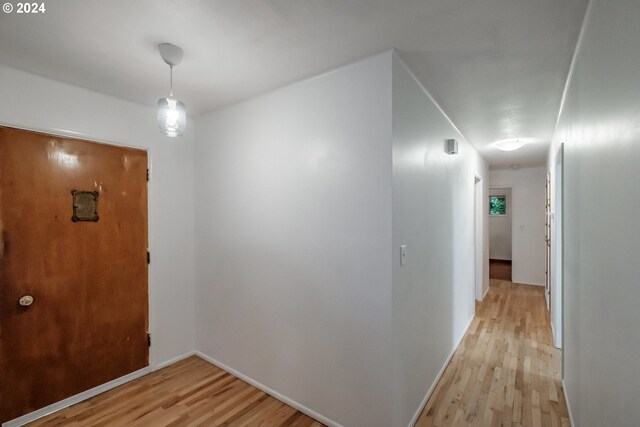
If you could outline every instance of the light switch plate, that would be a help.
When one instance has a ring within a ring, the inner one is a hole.
[[[402,245],[400,248],[400,265],[403,266],[406,264],[407,260],[407,247],[406,245]]]

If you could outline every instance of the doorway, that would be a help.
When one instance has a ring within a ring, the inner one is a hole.
[[[0,330],[0,422],[6,422],[148,366],[148,280],[147,155],[146,151],[4,127],[0,127]]]
[[[484,201],[483,191],[482,178],[476,175],[474,179],[474,249],[475,265],[474,272],[475,294],[475,299],[481,302],[484,296],[483,287],[483,278],[484,274],[483,263],[483,257],[484,247],[483,242],[484,238],[483,227],[483,199]]]
[[[489,247],[490,269],[490,278],[495,279],[508,281],[512,280],[512,188],[491,188],[489,192],[489,225],[490,243]]]

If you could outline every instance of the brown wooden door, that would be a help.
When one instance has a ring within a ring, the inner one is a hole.
[[[139,369],[148,365],[147,178],[147,155],[145,151],[108,145],[4,127],[0,128],[0,421],[5,422]],[[73,211],[72,190],[98,192],[98,221],[72,221]],[[23,295],[33,295],[33,304],[25,307],[18,303]]]

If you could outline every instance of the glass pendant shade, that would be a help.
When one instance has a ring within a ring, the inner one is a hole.
[[[186,128],[186,109],[184,103],[183,103],[172,96],[159,99],[157,105],[157,122],[162,134],[172,137],[182,136]]]

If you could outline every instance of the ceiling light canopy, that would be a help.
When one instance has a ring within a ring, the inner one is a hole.
[[[186,128],[186,109],[184,104],[173,96],[173,81],[172,77],[173,67],[179,65],[183,57],[183,51],[180,47],[167,43],[163,43],[158,46],[162,58],[170,67],[170,92],[169,97],[159,99],[157,105],[158,109],[157,114],[157,122],[162,134],[172,137],[182,136]]]
[[[493,144],[496,148],[502,151],[513,151],[522,148],[526,143],[521,139],[512,138],[498,141]]]

